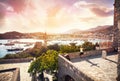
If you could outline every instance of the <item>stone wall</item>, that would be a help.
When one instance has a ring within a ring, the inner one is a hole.
[[[93,51],[88,51],[84,52],[84,54],[80,56],[80,52],[69,53],[68,56],[69,54],[70,59],[78,58],[83,57],[89,56],[100,55],[101,54],[102,56],[102,50],[91,50]],[[114,49],[113,48],[110,48],[106,49],[102,49],[105,50],[107,53],[108,54],[112,52],[114,52]]]
[[[84,73],[74,66],[72,62],[65,58],[66,55],[62,56],[63,55],[59,55],[58,60],[58,68],[59,66],[58,71],[59,71],[58,74],[58,81],[65,81],[65,76],[69,75],[71,77],[75,80],[73,81],[93,81],[96,79],[93,77],[89,77],[89,76],[84,74]],[[105,51],[107,54],[112,52],[115,50],[112,48],[108,48],[110,49],[96,50],[95,50],[84,52],[84,56],[83,54],[81,57],[79,52],[66,54],[68,55],[70,59],[79,58],[90,56],[99,55],[101,54],[101,57],[103,52],[101,51]]]
[[[13,72],[13,75],[11,77],[11,81],[20,81],[20,69],[18,68],[10,68],[12,69],[8,69],[0,70],[0,73],[11,72]],[[7,76],[6,75],[6,77],[7,77]],[[1,77],[0,76],[0,78],[1,78]]]
[[[118,72],[117,70],[118,74],[117,81],[120,81],[120,0],[115,0],[114,7],[114,30],[113,28],[114,40],[113,47],[115,47],[118,51],[118,55],[119,53],[118,58],[118,64],[117,68]]]
[[[31,62],[29,61],[33,60],[33,58],[22,58],[18,59],[0,59],[0,64],[11,63],[18,63],[27,62]]]
[[[89,77],[79,70],[77,69],[79,68],[73,67],[75,66],[71,63],[73,62],[71,62],[65,58],[63,56],[59,55],[58,62],[59,67],[58,70],[59,71],[58,74],[58,81],[65,81],[65,76],[68,75],[74,79],[74,81],[95,81],[91,78],[93,77]]]
[[[93,51],[88,51],[84,52],[84,54],[80,56],[80,52],[73,53],[69,53],[69,56],[71,59],[76,58],[89,56],[100,54],[102,54],[102,50],[91,50]]]
[[[114,21],[113,34],[113,39],[114,37],[113,43],[113,47],[117,49],[118,45],[118,38],[119,40],[118,35],[119,31],[118,30],[118,26],[119,14],[120,16],[119,11],[119,5],[120,7],[119,3],[120,1],[119,0],[115,0],[114,7]]]

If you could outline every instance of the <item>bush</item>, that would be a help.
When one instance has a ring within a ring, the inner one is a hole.
[[[52,72],[55,70],[57,70],[58,66],[58,52],[54,50],[48,50],[47,52],[43,54],[34,61],[32,62],[29,68],[28,72],[31,73],[37,73],[45,71],[43,70],[48,70]]]
[[[60,48],[58,44],[53,44],[55,45],[49,45],[48,48],[47,46],[48,50],[53,50],[60,51]]]
[[[82,45],[82,47],[84,48],[84,52],[85,51],[95,50],[95,45],[91,42],[85,41]]]

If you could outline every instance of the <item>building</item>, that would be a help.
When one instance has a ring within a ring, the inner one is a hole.
[[[119,51],[120,51],[120,0],[115,0],[114,7],[114,25],[113,32],[114,36],[113,47]]]
[[[96,51],[92,51],[84,52],[84,56],[83,54],[81,57],[79,52],[77,53],[72,53],[68,54],[70,59],[69,61],[65,56],[59,55],[58,66],[59,64],[58,73],[58,81],[120,81],[120,80],[116,80],[117,76],[118,76],[117,73],[117,64],[118,54],[110,54],[110,51],[109,54],[108,52],[108,51],[104,53],[107,53],[105,57],[105,55],[102,50],[94,50]],[[105,49],[104,51],[106,51]],[[103,57],[104,55],[104,59]]]
[[[118,76],[117,81],[120,81],[120,62],[119,64],[120,60],[120,0],[115,0],[114,7],[114,27],[113,31],[114,37],[113,46],[116,50],[117,48],[118,54],[118,64],[117,68]]]
[[[70,60],[69,60],[63,56],[59,55],[59,59],[58,62],[59,68],[58,81],[120,81],[120,0],[115,0],[114,7],[114,20],[113,35],[114,39],[113,40],[113,47],[117,52],[112,54],[104,55],[101,53],[108,53],[108,51],[107,49],[100,52],[100,50],[96,51],[92,51],[85,54],[83,55],[86,55],[82,57],[78,55],[80,54],[79,53],[69,54]],[[105,58],[101,57],[101,56],[102,54],[104,57]],[[107,52],[102,52],[105,51]]]

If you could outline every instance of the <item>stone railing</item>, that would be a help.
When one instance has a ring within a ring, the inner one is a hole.
[[[83,55],[80,56],[80,52],[69,53],[68,56],[69,54],[70,59],[78,58],[83,57],[91,56],[103,54],[102,53],[103,50],[106,51],[107,55],[108,54],[115,51],[114,50],[113,48],[106,48],[108,49],[95,50],[89,51],[85,51]]]
[[[32,58],[21,58],[19,59],[2,59],[0,60],[0,64],[11,63],[17,63],[26,62],[30,62],[30,61],[34,59]]]
[[[61,55],[59,55],[59,60],[58,61],[59,67],[58,71],[59,71],[58,77],[58,81],[65,81],[64,78],[65,75],[69,75],[70,76],[76,81],[95,81],[90,77],[89,77],[77,68],[71,63],[73,62],[71,62],[65,58]]]
[[[80,56],[80,52],[70,53],[68,54],[70,58],[71,59],[83,57],[96,55],[102,54],[102,50],[91,50],[93,51],[88,51],[84,52],[84,54]]]
[[[69,60],[69,59],[65,58],[67,56],[62,55],[64,56],[60,55],[59,54],[58,62],[59,68],[58,69],[59,73],[58,78],[59,76],[58,81],[65,81],[64,78],[65,75],[69,75],[70,76],[76,81],[94,81],[95,79],[95,77],[89,77],[88,73],[87,75],[81,71],[79,70],[81,69],[79,69],[73,65],[74,64],[70,61]],[[110,53],[114,51],[113,49],[109,48],[110,49],[96,50],[84,52],[84,54],[80,56],[80,53],[79,52],[73,53],[66,54],[70,57],[68,58],[72,59],[77,58],[80,58],[88,56],[100,55],[100,53],[102,57],[103,56],[107,55],[107,53]],[[106,54],[104,54],[105,51]]]
[[[0,70],[0,73],[11,72],[13,72],[11,79],[11,81],[20,81],[20,69],[18,68],[10,68],[12,69],[8,69]],[[6,77],[7,77],[7,76],[6,75]]]

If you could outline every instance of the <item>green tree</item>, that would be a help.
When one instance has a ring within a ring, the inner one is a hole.
[[[48,50],[47,52],[42,54],[42,55],[32,62],[28,70],[28,72],[36,76],[36,73],[41,73],[45,70],[53,72],[53,71],[58,69],[58,52],[54,50]]]
[[[60,48],[60,53],[66,53],[75,52],[79,51],[79,46],[77,46],[73,43],[70,43],[70,47],[69,45],[61,45]]]
[[[31,49],[28,53],[32,56],[34,57],[38,57],[42,55],[43,52],[44,54],[47,50],[43,45],[40,49],[36,48]]]
[[[93,50],[95,49],[95,45],[91,42],[85,41],[82,45],[82,46],[84,49],[84,51],[88,51]]]
[[[55,45],[50,45],[46,47],[50,50],[54,50],[59,51],[60,49],[59,45],[57,44],[53,44]]]

